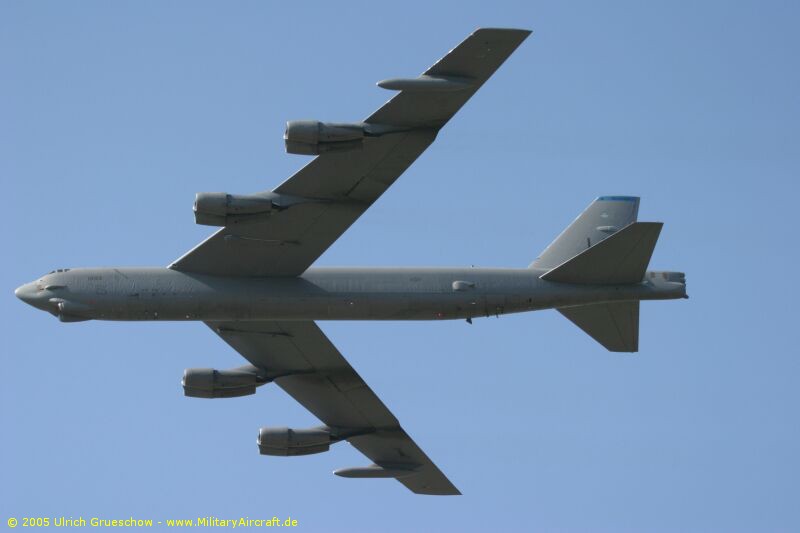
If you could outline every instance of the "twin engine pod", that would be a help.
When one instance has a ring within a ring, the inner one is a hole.
[[[250,195],[240,195],[221,192],[204,192],[196,194],[193,210],[195,214],[195,222],[198,224],[214,226],[227,226],[261,221],[273,212],[282,211],[298,204],[319,203],[323,200],[306,198],[269,192],[262,192]]]
[[[303,155],[317,155],[330,152],[341,152],[362,149],[364,136],[368,135],[366,125],[361,123],[324,123],[317,121],[302,120],[287,122],[284,138],[287,153]]]
[[[185,396],[200,398],[226,398],[243,396],[255,394],[257,387],[268,382],[257,367],[250,365],[240,367],[228,370],[219,370],[208,368],[194,368],[185,370],[182,382]]]
[[[325,123],[311,120],[287,121],[284,137],[287,153],[303,155],[318,155],[333,152],[343,152],[362,149],[365,137],[379,137],[385,134],[397,133],[409,131],[408,127],[395,126],[369,123]]]
[[[330,444],[339,440],[331,435],[331,430],[326,425],[308,429],[293,429],[286,427],[265,427],[260,429],[257,441],[260,454],[275,456],[295,456],[315,454],[329,451]]]
[[[273,197],[269,195],[235,195],[222,192],[213,192],[209,193],[197,193],[193,208],[195,215],[195,222],[202,225],[219,226],[225,226],[245,222],[253,221],[261,218],[277,208]]]

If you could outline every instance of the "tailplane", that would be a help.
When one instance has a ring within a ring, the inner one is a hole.
[[[639,302],[635,301],[625,302],[602,303],[562,308],[557,310],[611,352],[638,352],[639,312]]]
[[[638,283],[643,280],[654,248],[663,224],[656,222],[633,222],[612,235],[578,254],[540,276],[544,280],[569,283],[590,284],[619,284]]]

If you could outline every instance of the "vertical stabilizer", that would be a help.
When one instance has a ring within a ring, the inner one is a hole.
[[[593,201],[541,254],[530,266],[531,268],[552,269],[612,235],[637,220],[639,204],[639,198],[630,196],[602,196]]]

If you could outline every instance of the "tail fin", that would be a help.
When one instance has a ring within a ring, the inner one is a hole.
[[[540,278],[549,281],[580,284],[630,284],[642,282],[649,262],[663,224],[656,222],[636,222],[640,198],[620,196],[606,196],[598,198],[546,248],[539,258],[531,264],[531,268],[550,269]],[[638,352],[639,320],[639,301],[624,301],[581,305],[559,308],[559,312],[610,351],[617,352]]]
[[[639,201],[639,197],[621,196],[602,196],[593,201],[540,255],[530,266],[531,268],[552,269],[607,238],[613,234],[637,220]]]
[[[591,284],[617,284],[638,283],[643,280],[654,248],[663,224],[658,222],[634,222],[602,241],[596,244],[540,276],[544,280],[570,283]]]
[[[558,309],[559,312],[610,351],[615,352],[638,352],[639,308],[639,301],[626,302],[602,303],[563,308]]]

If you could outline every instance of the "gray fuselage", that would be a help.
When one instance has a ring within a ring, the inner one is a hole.
[[[685,298],[685,284],[671,281],[670,272],[648,272],[643,283],[619,285],[592,285],[551,282],[538,278],[545,271],[528,268],[310,268],[300,277],[266,278],[223,277],[191,274],[162,267],[139,268],[79,268],[54,271],[16,290],[17,296],[35,307],[49,311],[64,321],[103,320],[420,320],[461,319],[613,301]]]

